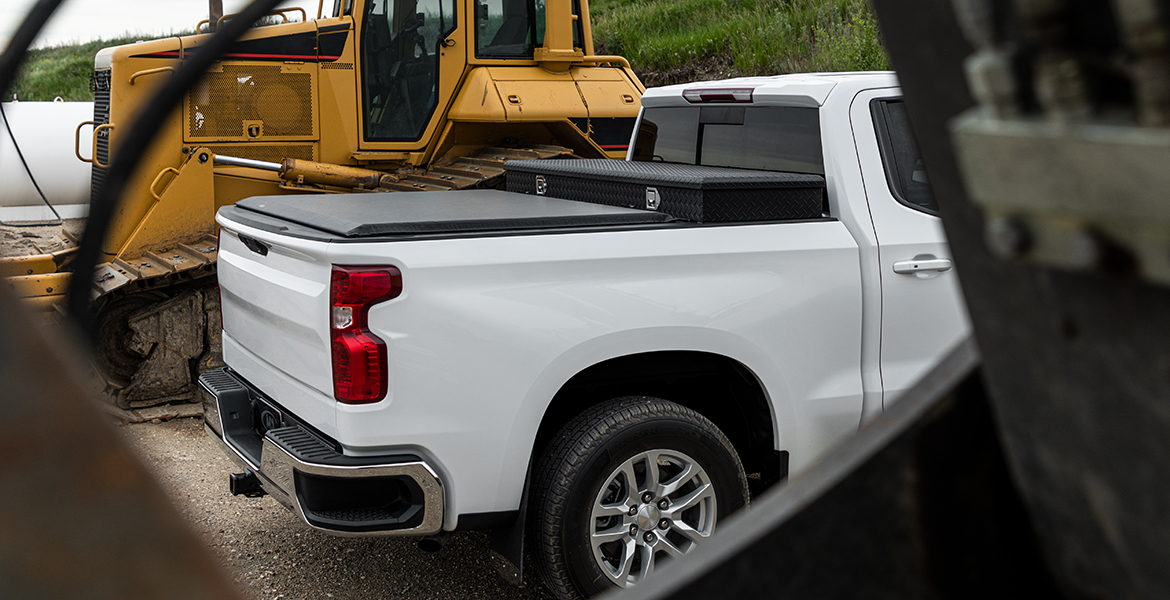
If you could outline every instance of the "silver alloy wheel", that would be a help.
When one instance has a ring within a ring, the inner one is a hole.
[[[666,449],[654,449],[637,454],[620,465],[607,477],[593,504],[589,522],[590,543],[597,564],[610,580],[620,587],[629,587],[642,582],[655,568],[655,563],[665,557],[674,558],[690,552],[713,533],[717,516],[715,491],[709,476],[698,463],[684,453]]]

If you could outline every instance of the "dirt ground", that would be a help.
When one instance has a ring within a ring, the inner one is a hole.
[[[30,227],[0,226],[0,257],[11,257],[38,254],[38,246],[46,252],[54,251],[49,241],[61,232],[62,225]],[[84,219],[71,219],[65,221],[64,227],[79,237],[84,227]]]
[[[200,418],[182,418],[164,422],[123,425],[119,428],[160,482],[189,524],[204,540],[247,595],[262,600],[314,598],[363,599],[528,599],[552,597],[533,571],[526,570],[526,585],[517,589],[498,577],[491,565],[486,534],[479,532],[453,534],[441,551],[431,554],[419,550],[412,538],[346,538],[329,536],[309,529],[300,519],[270,498],[233,497],[227,490],[228,474],[236,470],[228,457],[207,438]]]

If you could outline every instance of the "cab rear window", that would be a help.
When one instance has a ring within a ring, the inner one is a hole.
[[[635,144],[634,160],[671,162],[677,163],[764,170],[824,174],[824,168],[818,108],[760,106],[650,107],[645,111]]]

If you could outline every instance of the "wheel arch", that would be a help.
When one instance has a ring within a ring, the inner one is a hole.
[[[563,383],[546,407],[537,430],[530,460],[537,461],[558,431],[576,415],[590,407],[620,396],[649,396],[671,401],[694,410],[713,422],[732,442],[748,474],[760,474],[752,479],[753,487],[761,489],[787,475],[786,453],[777,452],[777,416],[764,384],[755,372],[740,361],[723,354],[700,350],[651,350],[607,358],[583,368]]]
[[[787,474],[787,452],[777,452],[775,448],[793,443],[796,432],[789,430],[795,419],[793,407],[785,395],[789,384],[780,367],[772,362],[768,354],[735,334],[704,328],[672,327],[643,329],[611,333],[576,345],[551,360],[532,384],[517,410],[508,455],[517,459],[523,458],[525,466],[515,488],[510,485],[515,473],[502,481],[501,491],[516,489],[517,518],[512,525],[494,528],[491,540],[492,548],[513,564],[516,582],[524,580],[522,561],[527,515],[527,505],[531,472],[557,431],[574,416],[588,407],[619,396],[636,395],[636,391],[609,386],[586,393],[581,391],[591,383],[602,382],[607,373],[623,369],[643,370],[643,359],[662,365],[681,360],[678,364],[699,363],[724,374],[733,373],[750,392],[750,413],[758,416],[762,435],[753,439],[739,428],[731,427],[733,433],[724,430],[749,475],[760,472],[762,477],[749,479],[753,494]],[[730,407],[738,410],[738,402],[724,408],[698,405],[689,406],[723,429],[731,419]],[[760,469],[771,466],[774,475],[767,478]],[[663,399],[678,402],[679,395],[668,394]],[[644,389],[658,394],[661,398],[664,391]],[[695,404],[683,398],[682,405]]]

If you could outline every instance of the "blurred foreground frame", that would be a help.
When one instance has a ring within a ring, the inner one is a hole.
[[[154,479],[113,426],[85,385],[84,359],[77,340],[67,339],[65,330],[37,325],[8,289],[0,285],[0,596],[7,600],[83,598],[93,600],[135,598],[172,599],[233,599],[241,597],[200,538],[189,528]]]
[[[1156,272],[1142,270],[1140,252],[1124,261],[1126,239],[1103,227],[1067,239],[1094,252],[1061,253],[1045,245],[1066,239],[1044,233],[1048,223],[1024,210],[1018,219],[1042,235],[1032,256],[1014,227],[990,228],[987,209],[968,198],[948,131],[951,121],[974,106],[961,65],[974,50],[959,29],[950,3],[937,0],[873,0],[939,204],[983,357],[981,369],[973,342],[961,346],[897,404],[827,456],[729,522],[711,542],[622,597],[648,598],[734,597],[803,598],[1170,598],[1170,368],[1170,290]],[[76,346],[31,325],[6,289],[0,289],[0,588],[5,598],[236,598],[225,576],[87,396]],[[1054,7],[1068,15],[1101,15],[1101,7],[1165,6],[1153,1],[1013,0],[1016,7]],[[1058,40],[1054,50],[1076,46],[1074,35]],[[1048,177],[1067,177],[1069,173],[1053,168]],[[1008,0],[987,0],[1001,11]],[[1162,53],[1141,56],[1156,64]]]

